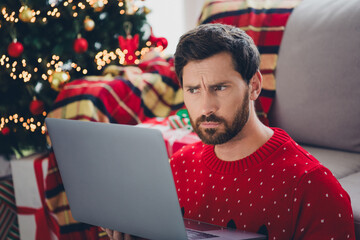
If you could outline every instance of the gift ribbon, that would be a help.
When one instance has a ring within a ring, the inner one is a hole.
[[[42,207],[37,209],[28,207],[17,207],[17,213],[20,214],[31,215],[35,215],[36,229],[36,238],[34,239],[41,240],[51,240],[51,231],[55,233],[59,238],[59,227],[55,218],[51,215],[49,210],[45,201],[45,195],[44,180],[42,166],[42,162],[46,157],[40,157],[34,161],[34,166],[37,184],[40,196]]]

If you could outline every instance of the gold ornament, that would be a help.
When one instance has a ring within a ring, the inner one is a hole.
[[[102,0],[98,0],[91,6],[93,7],[95,12],[99,12],[103,10],[104,6],[105,6],[103,1]]]
[[[70,76],[69,73],[60,71],[62,72],[54,72],[51,76],[50,74],[49,81],[50,83],[52,88],[57,91],[60,91],[62,89],[66,82],[68,82],[70,80]]]
[[[144,5],[143,10],[145,14],[149,14],[151,11],[152,10],[147,7],[145,6]]]
[[[35,12],[31,9],[26,6],[25,6],[23,10],[19,13],[19,18],[24,22],[30,22],[33,17],[35,14]]]
[[[87,16],[84,21],[84,27],[86,31],[91,31],[93,30],[95,26],[95,22],[88,16]]]

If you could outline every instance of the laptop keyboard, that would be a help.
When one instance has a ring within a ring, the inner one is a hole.
[[[197,231],[189,229],[186,229],[186,233],[187,233],[188,240],[195,240],[202,239],[213,238],[217,238],[218,236],[207,233]]]

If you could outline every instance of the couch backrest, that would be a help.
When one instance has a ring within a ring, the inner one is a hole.
[[[270,115],[271,125],[283,128],[297,141],[301,143],[349,151],[360,152],[360,0],[346,0],[342,1],[326,0],[304,0],[293,12],[288,20],[280,48],[276,78],[276,95],[274,104]]]

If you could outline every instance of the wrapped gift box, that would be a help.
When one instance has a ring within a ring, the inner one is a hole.
[[[30,240],[34,239],[39,240],[45,240],[58,239],[59,232],[57,224],[55,219],[51,212],[48,209],[45,199],[45,178],[47,174],[49,157],[37,154],[26,158],[12,160],[11,165],[14,187],[16,207],[17,209],[20,238]]]
[[[13,183],[10,177],[0,179],[0,239],[19,239],[19,234],[18,227],[16,210]]]
[[[184,126],[179,128],[174,128],[174,125],[171,119],[167,118],[154,118],[137,125],[140,127],[151,128],[160,130],[164,138],[168,153],[169,157],[178,150],[184,146],[190,144],[195,143],[200,141],[199,137],[193,132],[191,128],[186,127],[186,125],[182,125]]]
[[[0,156],[0,180],[3,179],[10,177],[11,173],[10,162],[11,161],[6,159],[2,156]]]

